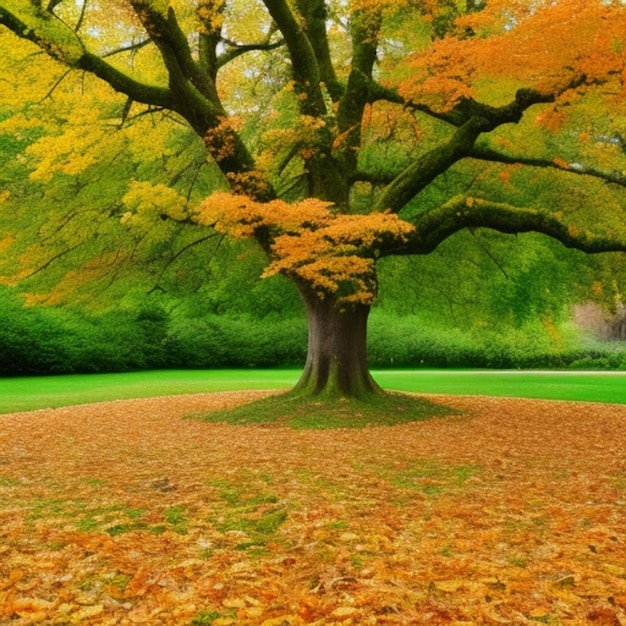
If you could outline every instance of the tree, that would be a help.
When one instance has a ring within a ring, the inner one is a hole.
[[[149,209],[155,218],[257,241],[270,258],[266,274],[282,273],[294,282],[306,305],[309,323],[308,357],[297,392],[362,396],[380,391],[368,372],[366,352],[367,318],[377,290],[376,261],[389,255],[427,255],[460,230],[491,229],[509,234],[537,231],[587,253],[626,251],[624,117],[618,115],[626,95],[626,6],[619,0],[539,0],[530,3],[507,0],[399,0],[109,0],[0,0],[2,38],[18,36],[56,61],[60,70],[96,77],[120,95],[117,118],[149,113],[184,122],[196,134],[220,175],[219,190],[196,206],[163,188],[136,182],[121,221],[130,224]]]

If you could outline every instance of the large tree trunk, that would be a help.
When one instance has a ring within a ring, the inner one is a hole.
[[[339,396],[363,398],[369,395],[383,392],[370,375],[367,360],[367,322],[370,306],[359,304],[340,308],[334,299],[329,297],[323,298],[307,289],[300,289],[307,308],[308,322],[308,355],[302,376],[294,389],[294,393],[305,395]]]

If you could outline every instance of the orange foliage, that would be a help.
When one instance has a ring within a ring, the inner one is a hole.
[[[428,50],[415,54],[410,62],[416,73],[399,86],[404,96],[415,101],[424,101],[441,110],[450,109],[463,97],[476,95],[477,90],[485,79],[520,80],[520,86],[531,87],[546,93],[555,93],[573,80],[584,76],[587,82],[610,81],[624,71],[625,53],[623,34],[626,30],[626,13],[620,4],[582,0],[562,0],[558,2],[535,3],[502,1],[488,2],[484,10],[457,19],[457,25],[485,36],[468,39],[448,37],[434,43]]]
[[[332,212],[330,203],[311,198],[291,204],[281,200],[275,200],[265,203],[257,202],[245,196],[219,193],[211,196],[199,207],[194,218],[198,223],[212,226],[218,231],[240,238],[253,237],[265,228],[272,236],[271,250],[273,259],[263,275],[268,276],[280,273],[303,280],[322,296],[333,293],[341,303],[357,302],[371,303],[375,294],[376,285],[374,267],[378,247],[391,241],[402,243],[415,228],[395,215],[384,213],[365,215],[345,215]]]
[[[229,118],[223,117],[217,126],[209,129],[205,135],[204,140],[205,144],[213,157],[218,163],[225,160],[234,155],[235,151],[236,132],[239,130],[240,122],[234,117]]]
[[[564,169],[570,169],[570,166],[567,161],[564,160],[560,158],[557,157],[553,159],[553,163],[559,168]]]

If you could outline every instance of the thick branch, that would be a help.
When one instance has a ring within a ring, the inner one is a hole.
[[[320,70],[313,47],[307,35],[286,0],[263,0],[265,5],[285,40],[291,58],[293,77],[297,88],[301,93],[303,97],[299,100],[302,113],[317,117],[325,115],[326,107],[321,87],[321,79]]]
[[[0,3],[0,23],[6,27],[19,37],[33,42],[51,57],[65,65],[72,66],[84,51],[84,46],[72,29],[71,29],[53,14],[44,11],[33,3],[20,8],[5,8],[10,3],[4,1]]]
[[[319,69],[320,79],[325,85],[332,99],[337,102],[343,93],[343,87],[337,78],[331,56],[327,33],[327,13],[326,0],[297,0],[297,6],[306,23],[306,32],[314,52]]]
[[[518,123],[527,109],[536,104],[554,101],[554,95],[527,89],[519,89],[512,103],[499,107],[494,107],[465,98],[452,110],[440,118],[459,128],[448,142],[419,157],[388,185],[377,204],[377,210],[387,209],[397,212],[438,176],[460,159],[471,155],[474,151],[474,144],[482,133],[490,132],[502,125],[510,123]]]
[[[248,187],[247,192],[252,196],[273,195],[271,187],[257,175],[249,176],[255,170],[254,160],[236,131],[226,121],[227,117],[212,82],[207,78],[203,86],[199,68],[192,59],[187,41],[178,24],[172,10],[168,10],[167,15],[159,14],[148,0],[133,0],[133,6],[141,15],[149,35],[161,51],[169,76],[169,87],[161,87],[142,83],[116,68],[99,56],[88,51],[74,31],[51,14],[47,14],[25,0],[19,11],[4,8],[4,0],[0,0],[0,22],[16,34],[35,43],[47,54],[70,68],[87,71],[108,83],[112,88],[137,102],[172,111],[180,115],[205,142],[207,149],[230,182],[241,190],[244,181]]]
[[[457,195],[440,207],[421,216],[416,224],[416,229],[409,242],[400,250],[393,251],[394,254],[428,254],[450,236],[465,228],[487,228],[509,234],[536,232],[552,237],[567,247],[590,253],[626,251],[626,230],[618,231],[582,230],[546,210],[515,206],[508,204]]]
[[[455,126],[459,127],[472,118],[481,118],[486,122],[485,131],[493,130],[499,126],[508,123],[518,123],[527,109],[534,105],[554,102],[557,94],[545,93],[532,89],[521,89],[516,92],[514,100],[508,104],[500,107],[494,107],[477,101],[471,98],[464,98],[459,101],[454,108],[447,112],[441,113],[439,118]],[[564,87],[562,91],[566,91],[580,84],[583,81],[576,80]],[[424,111],[423,107],[418,109]]]
[[[379,32],[382,22],[380,12],[362,10],[353,12],[351,24],[352,46],[352,66],[345,92],[340,101],[337,114],[338,131],[343,134],[341,149],[343,160],[350,174],[356,169],[357,151],[360,146],[362,117],[366,106],[370,100],[370,86],[372,82],[372,74],[376,56]]]
[[[78,69],[82,69],[93,74],[106,82],[115,90],[126,95],[134,101],[149,105],[171,109],[173,105],[173,96],[169,89],[141,83],[108,63],[98,56],[86,51],[74,66]]]
[[[386,188],[376,204],[375,210],[390,210],[397,213],[414,197],[431,182],[450,167],[453,163],[470,154],[474,143],[483,130],[480,121],[471,120],[458,129],[451,139],[442,145],[419,157],[390,183]]]
[[[219,101],[215,86],[201,70],[193,59],[187,38],[185,34],[180,27],[174,11],[170,6],[165,15],[154,8],[153,4],[147,0],[131,0],[132,7],[152,40],[158,48],[168,71],[171,86],[175,91],[183,82],[190,81],[199,92],[217,106]]]
[[[106,62],[101,58],[87,51],[74,32],[62,22],[52,15],[32,10],[33,23],[28,23],[17,17],[17,12],[9,11],[0,4],[0,22],[18,36],[34,43],[52,58],[73,69],[82,69],[94,74],[108,83],[117,91],[125,94],[134,100],[145,104],[168,107],[171,103],[171,95],[168,89],[142,83],[132,78]]]

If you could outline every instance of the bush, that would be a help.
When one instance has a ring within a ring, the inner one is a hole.
[[[162,367],[167,363],[165,348],[161,344],[166,338],[167,319],[147,318],[143,312],[138,315],[118,313],[95,317],[89,317],[67,309],[44,307],[24,307],[20,298],[4,288],[0,293],[0,375],[7,376],[49,374],[89,373],[157,368]]]
[[[600,343],[582,343],[580,335],[566,328],[559,334],[551,333],[539,322],[529,323],[522,328],[513,328],[465,331],[455,328],[442,327],[414,316],[397,316],[376,309],[371,318],[369,344],[370,363],[374,367],[437,367],[515,369],[560,369],[565,368],[608,369],[626,369],[626,346],[624,342]]]
[[[189,316],[179,312],[170,313],[157,305],[96,315],[88,315],[67,309],[44,307],[24,307],[18,296],[5,288],[0,290],[0,376],[78,373],[100,373],[122,371],[177,368],[197,369],[302,366],[306,360],[307,323],[302,317],[290,318],[216,315]],[[468,331],[441,326],[415,316],[402,316],[375,309],[371,316],[369,340],[370,366],[377,367],[533,368],[626,369],[626,348],[623,342],[606,343],[581,339],[578,335],[566,334],[564,338],[551,334],[538,322],[519,329]]]
[[[183,368],[265,367],[276,367],[302,364],[306,356],[306,323],[301,319],[274,320],[270,321],[251,318],[232,318],[225,316],[211,315],[201,319],[179,319],[172,323],[169,333],[170,355],[175,358],[175,366]]]

